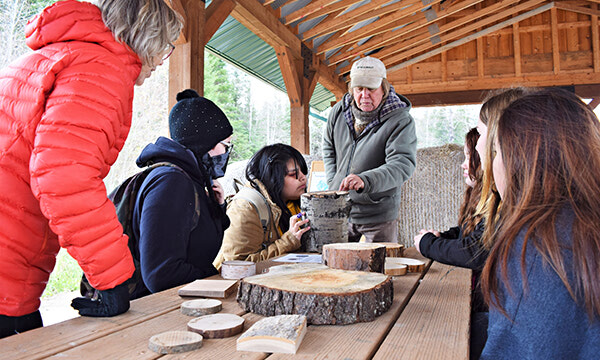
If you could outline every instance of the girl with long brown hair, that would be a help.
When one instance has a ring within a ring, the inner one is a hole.
[[[488,338],[481,358],[493,359],[512,358],[516,355],[522,358],[596,358],[600,352],[600,185],[600,123],[592,110],[575,95],[563,90],[553,89],[532,93],[514,101],[507,107],[488,137],[486,147],[492,162],[486,164],[486,171],[492,169],[495,185],[502,202],[497,220],[488,243],[494,243],[481,277],[483,294],[490,307]]]

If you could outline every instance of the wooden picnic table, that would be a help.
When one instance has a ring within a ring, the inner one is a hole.
[[[187,353],[168,355],[160,355],[148,349],[148,341],[151,336],[170,330],[186,330],[187,323],[191,318],[182,314],[179,309],[182,302],[189,299],[176,295],[180,286],[133,301],[127,313],[111,318],[98,318],[80,317],[50,326],[29,331],[0,340],[0,351],[3,359],[43,359],[47,358],[78,359],[211,359],[219,360],[246,359],[373,359],[467,359],[469,355],[469,336],[471,271],[429,261],[423,273],[411,273],[393,278],[394,298],[391,308],[373,321],[348,325],[310,325],[296,355],[236,351],[236,342],[238,335],[223,339],[205,339],[201,348]],[[245,317],[245,330],[263,316],[246,312],[237,304],[235,293],[224,299],[222,313],[232,313]],[[265,268],[279,263],[269,261],[257,264],[258,273]],[[408,256],[417,258],[416,250],[408,249]]]

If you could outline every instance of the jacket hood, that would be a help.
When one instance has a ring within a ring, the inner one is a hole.
[[[159,162],[170,162],[182,168],[191,178],[201,179],[202,177],[197,161],[193,153],[182,145],[172,140],[165,137],[159,137],[155,143],[148,144],[142,151],[135,163],[141,168]]]
[[[96,6],[90,3],[73,0],[56,1],[56,3],[46,8],[39,14],[29,20],[25,28],[26,43],[31,49],[36,50],[54,43],[73,41],[80,41],[98,44],[117,55],[127,55],[129,59],[128,63],[137,63],[141,66],[141,61],[138,55],[127,45],[116,40],[113,34],[104,24],[100,9]]]

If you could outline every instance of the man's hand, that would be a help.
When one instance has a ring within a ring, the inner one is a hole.
[[[342,181],[339,188],[339,191],[343,191],[354,190],[358,191],[364,188],[364,183],[363,181],[359,176],[354,174],[350,174],[345,178]]]
[[[128,285],[125,283],[119,285],[114,288],[101,291],[98,291],[99,295],[98,299],[94,300],[84,297],[79,297],[72,300],[71,306],[80,312],[78,313],[83,316],[98,317],[112,317],[126,312],[130,308]]]

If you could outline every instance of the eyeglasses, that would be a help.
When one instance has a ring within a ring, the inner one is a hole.
[[[168,59],[172,54],[175,48],[175,46],[174,45],[169,43],[170,50],[167,55],[162,58],[162,61],[164,61]]]
[[[233,148],[233,144],[230,142],[222,141],[218,142],[223,145],[225,148],[226,152],[230,152]]]

